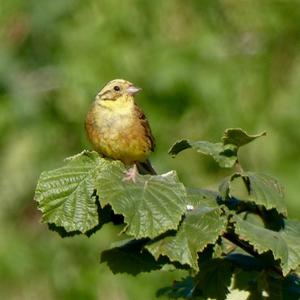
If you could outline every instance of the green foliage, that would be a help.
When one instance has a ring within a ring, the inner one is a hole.
[[[202,251],[209,244],[214,244],[223,231],[225,231],[227,219],[223,216],[220,207],[212,208],[204,205],[199,207],[194,207],[191,211],[187,211],[184,219],[175,236],[168,236],[159,240],[149,244],[146,248],[157,260],[161,256],[167,256],[172,261],[177,261],[183,265],[186,264],[190,267],[196,270],[199,270],[198,263],[198,253]]]
[[[267,209],[276,208],[280,214],[286,215],[287,213],[286,207],[283,200],[284,199],[283,190],[282,186],[278,182],[277,180],[266,174],[257,173],[251,172],[234,173],[230,178],[225,180],[220,186],[220,192],[225,200],[226,199],[232,197],[238,198],[243,201],[253,202],[257,205],[263,205]],[[240,178],[243,181],[239,181]]]
[[[121,162],[112,162],[106,171],[99,170],[95,177],[95,188],[97,189],[99,198],[101,205],[110,205],[116,214],[120,214],[124,216],[124,220],[127,225],[124,231],[137,239],[147,237],[153,238],[171,229],[177,229],[178,225],[185,210],[185,190],[183,184],[179,181],[175,172],[170,172],[165,174],[154,176],[147,175],[145,176],[138,175],[135,183],[124,181],[124,174],[126,170]]]
[[[219,167],[230,168],[236,163],[237,159],[237,154],[239,147],[243,146],[260,137],[265,134],[265,132],[255,135],[249,135],[244,131],[240,129],[227,129],[224,134],[222,138],[222,143],[213,143],[205,141],[200,141],[194,142],[186,140],[182,140],[176,143],[170,148],[169,153],[174,156],[183,150],[191,148],[203,154],[212,156],[217,163],[221,166]]]
[[[266,128],[269,134],[267,144],[262,139],[241,149],[240,160],[245,169],[275,174],[285,187],[289,217],[300,218],[299,183],[300,171],[299,149],[300,139],[299,121],[300,67],[300,3],[296,1],[227,1],[135,0],[126,1],[106,0],[54,0],[48,1],[26,0],[2,0],[0,7],[1,42],[0,53],[0,203],[0,299],[45,299],[68,299],[107,300],[107,292],[113,299],[153,299],[153,290],[183,276],[180,272],[157,272],[143,274],[137,278],[124,275],[113,276],[105,265],[90,265],[97,252],[107,248],[119,227],[108,224],[88,240],[83,236],[62,240],[43,226],[39,225],[40,214],[32,201],[37,179],[41,171],[57,168],[64,157],[88,148],[83,128],[83,120],[94,95],[108,80],[119,77],[127,78],[144,89],[137,99],[149,119],[158,147],[150,158],[159,173],[174,169],[178,171],[179,179],[188,186],[211,187],[211,184],[228,175],[229,170],[218,170],[214,161],[187,150],[175,159],[165,156],[167,149],[176,140],[186,136],[193,141],[199,139],[216,141],[224,128],[241,126],[254,133]],[[108,220],[122,217],[104,213]],[[61,234],[74,234],[64,232],[61,226]]]
[[[136,238],[148,237],[153,238],[168,230],[176,229],[186,208],[185,199],[185,190],[183,184],[179,182],[175,172],[171,172],[156,176],[138,176],[135,184],[123,180],[125,169],[122,163],[118,161],[112,161],[102,158],[95,152],[83,151],[83,152],[67,159],[64,167],[51,171],[42,173],[36,191],[35,198],[43,215],[44,222],[63,227],[67,232],[78,231],[85,233],[95,227],[101,220],[98,215],[96,202],[98,197],[102,208],[109,204],[115,213],[123,215],[127,225],[124,231]],[[97,195],[93,192],[97,190]]]
[[[238,129],[232,128],[231,129],[227,129],[224,133],[222,140],[224,145],[231,144],[237,146],[235,147],[240,147],[249,143],[262,136],[266,135],[266,132],[263,132],[259,134],[253,135],[249,135],[244,131],[242,129]]]
[[[113,216],[120,215],[121,231],[131,238],[115,243],[101,254],[101,262],[106,262],[113,273],[125,273],[136,275],[140,273],[168,268],[188,270],[190,275],[184,279],[158,291],[157,296],[166,295],[173,298],[212,299],[225,300],[228,294],[235,288],[249,292],[249,299],[264,299],[263,292],[268,293],[272,299],[285,299],[283,295],[300,296],[299,279],[295,272],[300,265],[300,222],[287,219],[287,212],[284,202],[283,188],[276,179],[267,175],[243,170],[238,159],[239,148],[265,134],[251,135],[240,129],[227,129],[220,143],[180,141],[172,146],[170,153],[175,155],[185,149],[189,148],[212,157],[223,167],[235,166],[239,170],[221,182],[218,191],[185,187],[179,180],[174,170],[160,175],[138,175],[136,182],[124,180],[125,166],[120,162],[100,157],[96,152],[84,151],[68,159],[63,167],[53,171],[43,172],[38,182],[35,198],[43,216],[42,220],[60,234],[64,231],[66,236],[81,234],[91,234],[101,229],[103,224],[114,220]]]
[[[299,237],[300,233],[300,222],[295,221],[285,220],[283,229],[277,232],[257,225],[242,219],[235,215],[234,220],[235,232],[241,240],[249,242],[258,253],[261,254],[271,250],[274,259],[279,261],[283,274],[286,275],[292,270],[297,268],[300,264],[300,241]]]
[[[35,199],[39,203],[39,207],[43,215],[43,221],[48,223],[63,227],[68,232],[77,230],[84,233],[96,226],[98,223],[98,215],[96,202],[96,198],[93,194],[95,187],[93,181],[98,167],[105,173],[105,163],[108,164],[106,161],[102,161],[96,153],[89,153],[85,151],[83,153],[67,159],[67,163],[64,167],[48,172],[42,173],[36,191]]]
[[[200,153],[212,156],[215,160],[221,167],[225,167],[230,168],[235,164],[236,160],[236,147],[233,145],[225,145],[221,143],[213,143],[205,141],[201,141],[193,142],[186,140],[182,140],[178,142],[176,142],[168,152],[174,156],[180,152],[186,149],[191,148],[195,150]]]

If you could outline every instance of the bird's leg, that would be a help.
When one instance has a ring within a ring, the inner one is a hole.
[[[137,167],[135,163],[131,168],[124,172],[125,174],[125,178],[124,176],[123,181],[131,181],[135,183],[136,182],[136,178],[139,173]]]

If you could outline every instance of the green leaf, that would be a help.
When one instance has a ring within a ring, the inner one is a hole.
[[[287,263],[283,265],[284,270],[287,270],[286,273],[290,270],[295,269],[300,266],[300,224],[298,221],[292,220],[286,220],[285,222],[285,226],[284,230],[280,231],[280,235],[284,240],[287,245],[288,249],[288,258]]]
[[[112,222],[119,225],[120,224],[124,222],[120,222],[120,217],[122,221],[122,216],[118,216],[114,215],[114,214],[110,206],[106,206],[103,208],[100,207],[100,204],[98,200],[96,200],[96,203],[98,207],[98,224],[90,230],[86,231],[84,234],[89,237],[100,229],[105,223]],[[71,232],[66,231],[64,227],[58,226],[52,223],[47,223],[49,230],[55,231],[56,232],[62,237],[70,237],[81,234],[81,232],[79,231],[69,231]]]
[[[223,144],[226,145],[228,144],[235,145],[236,147],[240,147],[247,144],[260,137],[266,135],[266,132],[262,132],[258,134],[254,135],[250,135],[248,134],[243,130],[239,128],[228,128],[230,129],[226,129],[222,138]]]
[[[193,278],[189,276],[189,277],[184,278],[179,281],[174,281],[172,286],[159,289],[156,294],[157,297],[166,296],[172,299],[185,298],[183,299],[191,298],[194,287],[194,283]]]
[[[233,145],[224,145],[221,143],[213,143],[205,141],[198,141],[194,142],[187,140],[182,140],[175,143],[170,149],[168,153],[174,156],[183,150],[191,148],[203,154],[207,155],[212,156],[217,163],[222,167],[227,168],[231,168],[235,163],[237,159],[237,148]]]
[[[197,208],[204,206],[208,206],[214,208],[219,207],[218,203],[217,203],[219,195],[219,193],[210,190],[193,188],[186,188],[187,194],[187,201],[188,205],[191,205]]]
[[[101,172],[97,173],[96,180],[96,185],[101,205],[110,204],[114,212],[124,216],[124,220],[127,225],[125,229],[126,233],[138,239],[145,237],[153,238],[169,230],[177,228],[184,212],[186,211],[186,193],[183,184],[179,181],[175,172],[173,171],[165,174],[152,176],[148,175],[138,175],[135,183],[123,180],[125,170],[123,164],[118,161],[112,161],[105,173]]]
[[[219,186],[219,191],[223,199],[228,200],[228,198],[232,198],[233,197],[237,199],[242,200],[247,199],[249,196],[249,192],[246,185],[244,181],[244,179],[241,173],[234,173],[234,174],[224,179]]]
[[[233,270],[231,263],[227,260],[217,258],[219,259],[212,259],[204,262],[200,264],[200,271],[195,278],[196,285],[194,289],[193,296],[202,296],[206,299],[208,298],[212,299],[225,300],[229,291]]]
[[[106,262],[111,270],[114,274],[121,273],[127,273],[132,275],[136,275],[142,272],[149,272],[153,270],[156,270],[161,268],[163,264],[156,261],[151,254],[143,249],[144,244],[147,243],[145,239],[141,240],[130,239],[115,243],[114,243],[110,249],[106,250],[101,253],[101,263]]]
[[[171,147],[168,152],[170,154],[173,156],[175,156],[182,151],[186,149],[192,148],[192,142],[187,140],[181,140],[179,141],[178,141],[174,144]]]
[[[264,206],[268,209],[274,208],[280,213],[287,215],[287,210],[284,201],[284,197],[283,188],[278,181],[274,178],[268,175],[260,173],[249,172],[245,172],[243,177],[248,179],[249,200],[255,202],[256,204],[260,204]]]
[[[222,182],[219,188],[220,193],[225,200],[228,197],[233,197],[246,202],[249,201],[254,203],[257,205],[262,205],[269,210],[274,208],[280,213],[287,216],[287,210],[284,201],[283,187],[279,183],[276,179],[268,175],[260,173],[248,172],[244,172],[242,173],[236,173]]]
[[[259,254],[271,251],[276,261],[280,259],[280,263],[284,276],[290,271],[297,268],[300,264],[300,223],[296,221],[285,220],[285,224],[284,229],[278,232],[271,230],[265,228],[241,219],[237,216],[234,216],[233,219],[235,223],[235,231],[239,238],[250,243]]]
[[[146,249],[157,259],[161,256],[167,256],[172,262],[176,261],[183,265],[186,264],[198,271],[198,252],[202,251],[208,244],[214,244],[215,242],[225,229],[227,221],[225,217],[221,216],[221,211],[219,207],[213,208],[207,206],[203,206],[198,208],[196,207],[187,213],[178,231],[175,236],[168,236],[152,243],[146,246]]]
[[[169,154],[175,156],[182,151],[191,148],[203,154],[212,156],[217,163],[222,167],[226,168],[230,168],[234,166],[237,160],[237,154],[238,148],[266,134],[265,132],[255,135],[249,135],[241,129],[237,128],[230,128],[225,131],[221,143],[213,143],[206,141],[198,141],[194,142],[189,140],[181,140],[176,142],[169,150]]]
[[[66,232],[79,232],[84,233],[94,228],[98,223],[98,216],[96,198],[93,194],[94,192],[94,182],[93,180],[96,170],[100,169],[104,172],[105,168],[109,165],[109,161],[100,157],[96,152],[83,151],[83,152],[66,160],[65,166],[51,171],[43,172],[40,177],[36,188],[35,199],[38,203],[38,207],[42,213],[42,222],[54,224],[57,227],[63,227]]]

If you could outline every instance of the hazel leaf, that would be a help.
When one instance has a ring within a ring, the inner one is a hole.
[[[230,129],[226,129],[222,138],[222,141],[224,145],[231,144],[231,145],[235,145],[236,147],[240,147],[245,145],[249,143],[262,136],[263,136],[267,135],[265,131],[255,135],[250,135],[248,134],[243,130],[239,128],[228,128]]]

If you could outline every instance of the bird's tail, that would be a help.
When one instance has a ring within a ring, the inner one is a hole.
[[[152,166],[149,159],[145,160],[147,161],[141,162],[137,162],[137,167],[140,174],[144,175],[148,174],[152,175],[156,175],[157,174],[153,167]]]

